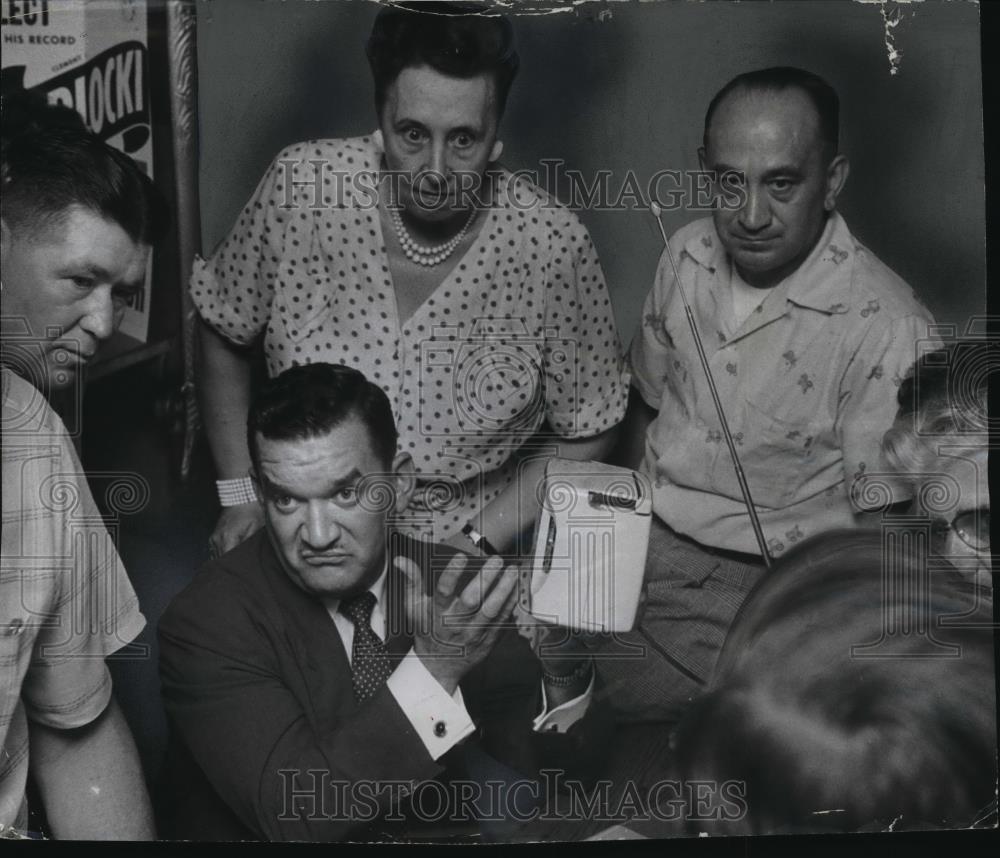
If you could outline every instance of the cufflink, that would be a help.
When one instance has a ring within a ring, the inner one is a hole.
[[[444,721],[439,721],[434,724],[433,731],[435,736],[439,738],[443,738],[447,733],[447,729],[446,725]]]

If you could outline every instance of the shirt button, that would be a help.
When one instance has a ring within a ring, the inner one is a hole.
[[[445,736],[447,732],[447,728],[445,722],[439,721],[435,723],[433,730],[436,737],[441,738]]]
[[[15,636],[19,635],[23,632],[25,627],[23,619],[19,618],[11,620],[6,629],[6,636]]]

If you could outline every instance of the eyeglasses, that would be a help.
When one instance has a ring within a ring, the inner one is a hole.
[[[949,531],[953,530],[962,542],[974,550],[980,552],[988,552],[990,548],[990,512],[988,507],[983,507],[962,512],[949,522],[944,520],[939,520],[933,523],[934,535],[942,542],[948,535]]]

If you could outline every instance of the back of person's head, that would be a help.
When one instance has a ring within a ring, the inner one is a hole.
[[[493,75],[496,83],[497,115],[502,116],[510,88],[518,70],[519,58],[514,46],[513,28],[509,20],[498,12],[480,3],[415,2],[387,5],[377,15],[366,49],[374,80],[376,109],[381,114],[388,88],[404,69],[426,65],[448,77],[467,78],[486,73]]]
[[[716,833],[751,834],[830,830],[845,831],[969,826],[983,815],[993,798],[996,779],[996,732],[991,603],[976,604],[974,589],[946,570],[929,574],[918,558],[884,549],[881,531],[840,531],[819,536],[783,556],[746,601],[728,636],[710,692],[693,705],[672,736],[682,779],[741,783],[746,813],[738,820],[702,824]]]
[[[989,431],[988,390],[990,373],[1000,368],[1000,350],[996,343],[988,340],[959,339],[938,350],[922,354],[901,383],[897,396],[898,410],[894,423],[883,439],[883,446],[888,464],[897,472],[917,475],[934,471],[933,462],[941,445],[951,443],[963,445],[987,444]]]
[[[397,452],[398,436],[390,403],[386,395],[379,386],[371,382],[359,371],[346,366],[323,363],[313,363],[291,367],[265,382],[255,397],[248,412],[247,429],[248,445],[255,467],[259,466],[257,443],[257,435],[269,440],[290,441],[322,437],[350,418],[357,418],[367,429],[373,450],[386,467],[390,467]]]
[[[810,100],[818,116],[820,133],[827,155],[827,161],[837,154],[839,147],[839,98],[835,90],[824,79],[813,73],[799,68],[782,66],[762,69],[742,74],[729,81],[713,98],[707,109],[704,122],[703,145],[708,148],[711,122],[720,105],[733,93],[779,93],[792,89],[800,91]]]
[[[152,181],[131,158],[103,142],[86,128],[78,114],[64,106],[47,104],[43,96],[29,91],[20,90],[2,95],[2,138],[0,142],[0,213],[6,226],[18,237],[31,237],[60,222],[72,207],[80,206],[118,224],[135,244],[153,245],[165,235],[169,227],[170,215],[166,201]]]

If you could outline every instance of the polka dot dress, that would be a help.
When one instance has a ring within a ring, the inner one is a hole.
[[[196,260],[190,294],[204,321],[232,342],[247,346],[262,337],[269,374],[303,362],[322,361],[356,367],[385,390],[394,408],[402,450],[411,454],[420,477],[407,528],[423,538],[446,539],[516,477],[514,456],[545,422],[567,439],[593,436],[617,424],[624,414],[628,382],[607,289],[592,241],[579,220],[526,180],[503,173],[494,207],[465,256],[407,321],[400,323],[376,202],[377,171],[381,154],[369,137],[306,142],[287,148],[273,162],[230,233],[210,260]]]

